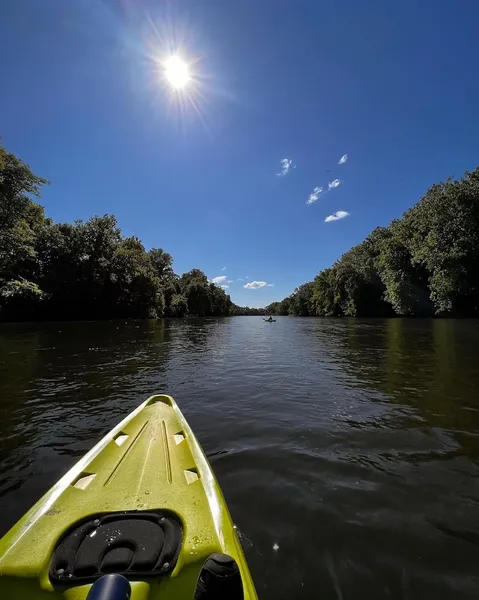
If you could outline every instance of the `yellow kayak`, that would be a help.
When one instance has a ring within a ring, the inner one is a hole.
[[[78,600],[130,598],[134,600],[207,600],[221,595],[248,600],[257,599],[251,576],[222,493],[203,451],[173,398],[165,395],[155,395],[144,402],[109,433],[54,485],[0,541],[0,598],[6,600]]]

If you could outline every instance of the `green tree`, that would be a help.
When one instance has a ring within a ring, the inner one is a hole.
[[[408,247],[413,265],[422,267],[428,272],[430,297],[437,313],[474,314],[479,310],[479,266],[477,258],[479,254],[479,168],[467,174],[459,181],[449,179],[445,182],[431,187],[423,199],[403,216],[403,227],[408,229]]]
[[[183,274],[180,279],[180,286],[181,292],[186,298],[188,309],[188,314],[202,317],[207,316],[211,313],[211,308],[209,282],[205,274],[200,269],[195,269]]]
[[[312,313],[312,308],[311,304],[313,292],[313,283],[306,283],[296,289],[290,298],[289,307],[289,313],[298,316],[310,316]]]
[[[174,294],[171,301],[170,310],[170,316],[175,317],[183,317],[187,314],[188,310],[188,305],[186,297],[180,294]]]
[[[384,299],[391,305],[396,314],[403,316],[430,316],[434,311],[433,306],[429,296],[427,271],[419,265],[413,265],[412,258],[407,246],[408,242],[407,230],[400,221],[394,221],[388,229],[384,228],[384,234],[379,244],[380,252],[376,260],[376,264],[382,281],[385,287]]]
[[[479,168],[457,181],[449,180],[431,187],[423,198],[400,219],[392,222],[390,226],[375,229],[364,241],[347,252],[330,268],[319,273],[312,283],[312,295],[307,303],[309,292],[303,293],[302,286],[276,307],[279,313],[306,314],[308,307],[311,314],[322,316],[389,316],[394,314],[412,316],[428,316],[434,314],[479,315],[479,182]]]
[[[318,316],[339,316],[343,314],[337,297],[336,288],[336,273],[334,268],[327,268],[318,274],[313,281],[313,288],[311,300],[312,314]]]
[[[25,217],[31,203],[30,195],[39,196],[41,186],[49,183],[46,179],[36,176],[27,165],[13,154],[8,152],[0,143],[0,230],[4,230],[15,226],[18,221]]]
[[[155,318],[163,315],[165,304],[160,281],[145,250],[143,245],[137,237],[130,237],[120,241],[114,251],[109,268],[109,294],[115,302],[115,316],[126,317]]]
[[[165,281],[171,280],[175,276],[172,268],[173,259],[171,255],[163,250],[159,248],[152,248],[148,253],[156,275],[160,280]]]
[[[5,284],[0,290],[0,315],[3,319],[24,320],[36,319],[42,303],[46,297],[45,293],[34,283],[24,280],[12,280]]]

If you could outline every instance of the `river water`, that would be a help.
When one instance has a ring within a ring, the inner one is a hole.
[[[479,320],[375,320],[278,318],[276,323],[264,323],[259,316],[224,319],[89,323],[3,324],[0,328],[0,534],[4,533],[65,471],[127,413],[154,392],[174,395],[211,461],[237,525],[260,599],[478,598],[479,590]]]

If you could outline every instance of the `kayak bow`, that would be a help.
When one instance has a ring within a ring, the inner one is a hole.
[[[201,569],[208,557],[217,553],[231,556],[239,567],[245,600],[256,600],[256,594],[246,561],[222,493],[206,458],[190,427],[172,397],[158,394],[144,402],[109,433],[51,488],[0,541],[0,598],[7,600],[85,600],[94,582],[107,573],[119,573],[131,581],[131,600],[193,600]]]

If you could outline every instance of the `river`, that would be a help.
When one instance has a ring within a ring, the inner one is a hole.
[[[29,324],[2,324],[0,328],[0,532],[4,533],[66,470],[127,413],[151,394],[163,392],[174,395],[208,456],[220,482],[241,537],[260,599],[455,598],[477,598],[479,587],[479,320],[379,320],[278,318],[276,323],[264,323],[260,317],[237,317],[228,319]]]

